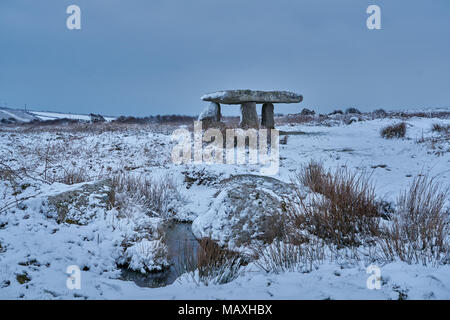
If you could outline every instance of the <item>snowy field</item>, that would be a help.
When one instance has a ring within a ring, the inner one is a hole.
[[[90,121],[91,119],[90,115],[77,114],[54,112],[30,111],[0,107],[0,120],[12,120],[20,123],[29,122],[35,120],[47,120],[68,119],[75,120]],[[111,121],[115,119],[115,117],[104,117],[106,121]]]
[[[66,113],[50,112],[32,111],[28,112],[30,113],[42,120],[46,120],[63,119],[63,118],[70,119],[79,120],[90,121],[90,116],[88,115],[70,114]],[[105,120],[110,121],[116,118],[112,117],[105,117]]]
[[[259,175],[259,165],[199,164],[174,165],[170,157],[175,144],[170,135],[177,126],[135,125],[113,127],[108,124],[95,124],[92,130],[72,130],[68,127],[56,128],[0,127],[0,299],[450,299],[450,257],[440,259],[438,263],[408,263],[399,259],[384,259],[371,252],[377,250],[367,245],[341,249],[325,254],[333,248],[324,248],[325,256],[315,261],[310,268],[265,272],[255,260],[249,259],[227,283],[201,281],[195,271],[180,274],[175,283],[159,288],[138,287],[134,282],[121,279],[122,269],[126,268],[142,274],[163,270],[171,264],[167,251],[166,222],[174,220],[192,224],[196,238],[209,237],[232,250],[244,253],[251,251],[253,245],[262,243],[254,233],[262,212],[242,209],[237,221],[227,218],[232,192],[254,195],[252,187],[245,188],[222,180],[238,175]],[[450,143],[448,133],[432,130],[433,125],[450,126],[450,118],[431,118],[411,117],[403,120],[396,118],[364,119],[347,124],[337,121],[327,125],[318,122],[280,123],[276,128],[282,132],[301,133],[288,135],[280,146],[280,169],[274,178],[289,187],[295,174],[312,160],[320,161],[326,169],[342,168],[370,175],[377,198],[393,208],[391,214],[396,215],[395,204],[402,191],[407,190],[417,175],[434,176],[443,188],[450,188]],[[403,121],[407,124],[405,138],[384,139],[380,135],[380,129]],[[69,290],[67,286],[67,266],[79,266],[81,273],[81,289]],[[381,288],[372,290],[367,287],[367,267],[372,264],[379,267]],[[275,204],[279,200],[275,190],[263,185],[260,193]],[[237,225],[250,241],[234,234]],[[308,198],[313,192],[303,185],[302,191]],[[445,205],[447,216],[450,204],[447,197]],[[150,190],[142,190],[141,185],[151,186]],[[392,223],[388,218],[380,223]],[[51,116],[42,113],[37,116]]]

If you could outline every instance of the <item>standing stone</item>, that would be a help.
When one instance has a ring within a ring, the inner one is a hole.
[[[215,107],[216,113],[215,111],[215,116],[214,118],[216,122],[220,122],[221,118],[221,108],[220,104],[217,103],[217,106]]]
[[[262,114],[261,125],[268,129],[274,129],[274,105],[271,103],[264,103],[262,107]]]
[[[221,118],[221,111],[220,104],[213,102],[211,102],[199,116],[198,120],[210,123],[215,122],[220,122]]]
[[[258,120],[258,116],[256,110],[256,103],[254,102],[247,102],[242,104],[241,105],[241,117],[240,126],[244,128],[259,128]]]

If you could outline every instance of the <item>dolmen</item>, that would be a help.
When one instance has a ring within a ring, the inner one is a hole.
[[[274,104],[289,103],[300,103],[303,99],[302,95],[286,91],[266,91],[244,90],[227,90],[208,94],[201,97],[203,101],[210,102],[209,106],[205,109],[199,117],[199,121],[219,122],[221,117],[221,104],[230,105],[236,105],[240,104],[241,115],[240,126],[244,128],[259,128],[259,124],[258,115],[256,109],[256,104],[262,104],[261,121],[261,126],[270,129],[274,129]]]

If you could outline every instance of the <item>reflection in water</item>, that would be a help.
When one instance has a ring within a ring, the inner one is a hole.
[[[169,258],[171,261],[171,267],[161,272],[157,272],[145,274],[127,269],[123,269],[121,279],[127,281],[133,281],[140,287],[151,287],[149,288],[161,287],[172,284],[180,275],[180,262],[184,260],[184,255],[187,253],[195,257],[197,250],[199,244],[192,233],[191,224],[189,223],[181,223],[173,222],[168,225],[166,229],[166,243],[168,247]],[[185,249],[190,247],[192,251]]]

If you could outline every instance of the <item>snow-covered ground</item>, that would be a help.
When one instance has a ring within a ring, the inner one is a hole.
[[[4,108],[0,107],[0,121],[4,120],[9,120],[13,119],[14,121],[21,122],[28,122],[37,119],[37,117],[23,110],[12,109],[8,108]]]
[[[45,120],[68,119],[75,120],[90,121],[91,117],[88,115],[57,112],[30,111],[0,107],[0,122],[2,119],[9,120],[13,119],[17,122],[29,122],[33,120]],[[104,117],[106,121],[111,121],[117,118],[114,117]]]
[[[63,119],[63,118],[67,119],[80,120],[89,121],[91,120],[89,115],[73,114],[67,113],[49,112],[33,111],[28,112],[36,116],[40,119],[42,120],[46,120]],[[105,120],[110,121],[116,118],[112,117],[105,117]]]
[[[174,144],[170,136],[152,127],[136,126],[125,130],[82,132],[66,130],[44,131],[29,131],[12,128],[0,132],[0,169],[11,168],[21,177],[12,178],[0,175],[0,298],[9,299],[282,299],[450,299],[450,265],[432,266],[412,265],[397,261],[380,264],[382,286],[380,290],[368,290],[366,271],[369,261],[346,259],[325,261],[308,273],[290,272],[276,274],[263,272],[253,262],[242,268],[240,276],[232,282],[221,285],[213,284],[208,285],[200,284],[187,274],[181,276],[174,284],[160,288],[142,288],[129,281],[119,280],[120,272],[117,263],[129,257],[138,269],[153,264],[165,264],[153,253],[159,242],[156,230],[162,221],[162,217],[149,217],[136,205],[125,217],[115,208],[98,206],[97,197],[91,196],[83,208],[83,214],[89,217],[84,224],[59,223],[48,199],[53,196],[80,188],[83,184],[68,185],[61,183],[68,172],[81,174],[89,184],[119,174],[127,174],[155,179],[173,179],[184,201],[182,207],[170,212],[177,220],[192,221],[207,213],[212,197],[220,188],[215,182],[237,174],[259,174],[259,165],[197,164],[175,165],[170,159]],[[281,131],[303,132],[307,134],[288,135],[287,144],[280,144],[280,169],[275,178],[288,183],[299,168],[313,159],[322,161],[327,169],[344,165],[353,170],[371,173],[378,197],[389,202],[395,201],[401,191],[407,188],[414,177],[422,173],[437,177],[442,184],[450,186],[450,140],[432,140],[438,133],[431,130],[433,124],[450,125],[450,119],[411,118],[406,120],[407,126],[406,138],[384,140],[380,135],[380,128],[401,121],[387,118],[332,126],[291,124],[278,127]],[[81,267],[81,290],[69,290],[66,286],[68,275],[66,271],[71,264]],[[202,172],[213,178],[211,183],[186,185],[186,172]],[[124,240],[131,242],[128,253],[122,252]],[[143,235],[143,227],[150,236]],[[53,116],[41,113],[41,117]],[[16,186],[10,181],[19,181]]]

